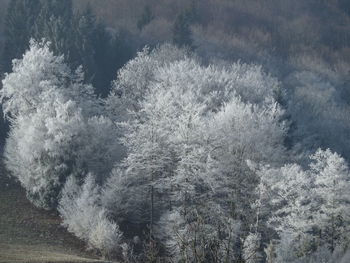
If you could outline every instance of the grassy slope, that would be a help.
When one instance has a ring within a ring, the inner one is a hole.
[[[84,244],[75,238],[60,226],[60,218],[51,212],[41,210],[34,207],[28,201],[22,188],[17,184],[8,179],[5,175],[5,171],[0,167],[0,262],[4,262],[8,263],[13,262],[91,262],[100,262],[96,258],[86,253],[84,248]]]

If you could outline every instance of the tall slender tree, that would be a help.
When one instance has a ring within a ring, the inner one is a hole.
[[[184,10],[179,14],[177,16],[174,23],[173,28],[173,43],[178,46],[181,47],[186,46],[193,49],[194,48],[193,43],[192,34],[190,26],[195,22],[197,18],[196,3],[195,1],[192,1],[189,6],[189,7]]]
[[[1,62],[1,72],[9,72],[12,67],[12,59],[16,58],[20,58],[25,51],[28,47],[30,38],[33,32],[33,26],[40,10],[41,6],[40,0],[12,0],[9,4],[7,11],[7,14],[5,18],[5,33],[4,31],[5,40],[3,52]]]
[[[173,28],[173,43],[178,46],[181,47],[185,46],[192,47],[193,45],[193,40],[191,35],[190,22],[190,21],[186,13],[180,13],[176,18]]]
[[[83,66],[86,80],[92,82],[96,73],[97,66],[95,62],[96,57],[95,54],[95,44],[98,40],[97,39],[96,30],[97,32],[96,18],[92,11],[90,7],[87,8],[81,15],[77,15],[75,20],[74,44],[74,48],[76,52],[74,60],[78,63]]]
[[[73,17],[72,0],[41,0],[41,4],[42,6],[34,27],[33,37],[38,40],[44,38],[51,43],[51,49],[57,54],[64,54],[66,59],[70,64],[74,64],[72,59],[73,47],[72,41],[73,35]],[[77,64],[72,66],[78,66]]]
[[[154,14],[153,14],[151,9],[149,5],[146,5],[143,10],[143,12],[141,16],[137,22],[137,27],[140,31],[154,19]]]

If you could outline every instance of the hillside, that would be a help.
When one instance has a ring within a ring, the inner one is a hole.
[[[83,243],[67,232],[64,228],[60,226],[61,221],[59,217],[55,214],[35,208],[26,198],[24,191],[19,185],[13,182],[5,174],[5,170],[1,168],[0,182],[0,262],[6,263],[17,262],[100,262],[97,257],[86,252]]]
[[[195,13],[191,24],[192,36],[197,50],[201,55],[253,61],[277,68],[276,71],[281,71],[279,61],[283,60],[282,64],[289,63],[293,66],[298,66],[296,61],[310,59],[327,63],[336,68],[350,61],[349,55],[350,9],[348,1],[342,0],[332,0],[324,1],[316,0],[304,1],[282,0],[223,0],[219,1],[215,0],[192,1],[176,0],[159,1],[153,0],[72,0],[76,11],[84,10],[89,4],[101,21],[113,30],[123,30],[129,32],[140,45],[147,44],[155,44],[167,41],[172,41],[172,31],[174,22],[179,14],[192,8]],[[4,18],[9,0],[0,0],[0,36],[3,29]],[[139,29],[137,25],[145,13],[146,8],[150,11],[151,18]],[[304,57],[306,53],[310,53],[308,57]]]
[[[294,60],[306,53],[311,53],[315,56],[324,59],[329,63],[334,63],[338,60],[350,61],[347,50],[349,46],[349,18],[350,10],[348,2],[343,0],[320,1],[266,0],[224,0],[184,1],[172,0],[162,1],[148,0],[144,1],[136,0],[127,1],[123,0],[103,0],[99,1],[91,0],[74,0],[75,8],[81,9],[89,3],[99,17],[112,28],[122,28],[132,33],[143,42],[152,44],[172,40],[172,31],[174,22],[179,14],[192,9],[193,13],[193,18],[191,23],[192,35],[197,51],[203,55],[235,59],[241,59],[259,62],[271,63],[271,58],[281,59],[292,64]],[[151,12],[151,19],[140,29],[137,24],[145,13],[146,8]]]
[[[0,262],[62,263],[85,262],[101,262],[105,259],[131,263],[272,263],[350,262],[350,0],[23,0],[0,0],[0,114],[6,121],[0,121]]]

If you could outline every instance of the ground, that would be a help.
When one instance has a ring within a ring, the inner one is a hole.
[[[36,208],[26,199],[25,192],[18,183],[8,177],[7,173],[0,163],[0,263],[24,262],[37,263],[54,263],[59,262],[63,263],[84,262],[104,262],[91,252],[88,253],[84,244],[69,233],[61,226],[61,220],[57,214]]]

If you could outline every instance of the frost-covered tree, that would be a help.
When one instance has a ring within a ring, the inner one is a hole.
[[[265,167],[261,169],[259,173],[263,182],[270,190],[270,202],[273,207],[271,216],[269,220],[270,226],[279,233],[280,241],[276,250],[279,261],[292,262],[298,258],[306,257],[320,247],[324,247],[332,253],[337,248],[341,247],[346,248],[349,243],[348,237],[349,233],[349,206],[350,202],[349,189],[350,180],[348,167],[344,159],[337,154],[333,153],[329,150],[318,150],[314,155],[310,156],[311,161],[308,171],[296,164],[286,165],[281,168],[271,168]]]
[[[111,221],[108,217],[106,212],[100,202],[100,188],[96,183],[93,175],[89,174],[85,179],[81,186],[73,176],[69,178],[62,193],[62,196],[58,210],[63,218],[63,225],[67,227],[67,229],[81,239],[87,242],[90,247],[101,251],[104,256],[109,256],[115,253],[119,252],[123,235],[120,231],[118,225]]]
[[[117,80],[114,81],[110,96],[107,99],[107,104],[114,117],[119,121],[127,119],[128,112],[129,110],[138,111],[140,107],[139,104],[149,89],[149,83],[153,81],[158,68],[174,61],[186,58],[188,51],[180,49],[166,43],[165,45],[161,46],[155,51],[150,51],[148,47],[145,47],[142,51],[138,52],[135,58],[131,60],[118,71]]]
[[[323,151],[319,149],[315,154],[310,157],[312,161],[310,165],[311,173],[313,176],[315,188],[316,196],[319,201],[316,214],[314,215],[317,219],[316,224],[321,228],[320,237],[322,241],[329,245],[329,249],[333,252],[337,245],[343,244],[348,241],[346,236],[349,235],[350,213],[350,193],[349,189],[350,185],[350,173],[348,165],[344,159],[339,155],[330,151],[329,149]]]
[[[285,152],[283,142],[286,130],[283,120],[283,111],[274,99],[279,85],[277,81],[263,72],[260,67],[238,63],[231,65],[214,65],[204,66],[193,56],[171,46],[164,46],[150,53],[146,50],[141,53],[121,70],[115,83],[115,88],[108,101],[110,108],[116,112],[128,110],[124,120],[120,125],[124,132],[123,143],[126,147],[128,155],[121,165],[115,170],[104,191],[103,202],[116,218],[129,218],[130,222],[146,225],[155,225],[153,236],[167,248],[167,253],[176,259],[221,262],[225,259],[230,261],[239,256],[239,244],[241,235],[245,236],[248,229],[249,211],[243,207],[249,207],[254,200],[250,190],[255,188],[258,181],[246,164],[246,159],[279,163],[284,159]],[[241,219],[246,225],[241,230]],[[168,60],[162,55],[170,53]],[[133,196],[132,200],[127,196]]]
[[[114,124],[104,117],[96,117],[88,118],[84,117],[81,111],[73,101],[62,102],[54,100],[39,106],[37,112],[24,116],[20,116],[13,122],[5,150],[6,165],[16,178],[22,183],[31,199],[36,205],[48,208],[53,207],[57,204],[59,192],[63,185],[68,175],[73,174],[78,177],[82,176],[84,172],[90,171],[98,175],[100,183],[107,176],[119,154],[119,148],[117,143],[111,143],[110,138],[117,135]]]
[[[45,95],[49,96],[52,91],[65,84],[66,80],[70,74],[69,68],[64,64],[62,56],[56,57],[49,49],[49,44],[45,43],[37,43],[32,40],[30,50],[24,54],[23,58],[18,60],[13,60],[13,73],[7,74],[2,82],[3,88],[1,91],[1,98],[5,115],[9,116],[10,114],[15,117],[19,115],[26,115],[35,111],[38,104],[46,99]]]
[[[11,128],[5,151],[5,156],[7,167],[26,189],[29,197],[36,205],[46,208],[54,208],[57,204],[59,195],[67,177],[71,175],[82,177],[89,172],[93,172],[101,183],[111,170],[121,150],[116,140],[110,141],[110,137],[116,137],[116,128],[113,122],[102,114],[102,105],[93,93],[93,87],[82,83],[83,77],[80,67],[76,72],[71,72],[61,56],[54,56],[47,43],[37,43],[32,40],[30,50],[24,55],[22,60],[15,61],[13,72],[6,75],[1,92],[1,97],[5,114],[11,121]]]
[[[53,207],[57,204],[59,192],[68,174],[73,172],[74,166],[70,149],[75,144],[74,139],[79,137],[79,129],[81,131],[82,117],[73,101],[69,101],[65,103],[57,101],[47,103],[38,109],[38,112],[25,116],[20,115],[12,125],[5,149],[6,166],[21,183],[23,187],[27,190],[27,194],[30,200],[38,206],[48,208]]]
[[[64,61],[64,56],[55,56],[50,49],[50,43],[46,42],[37,42],[31,39],[30,48],[24,55],[22,59],[17,59],[13,61],[13,67],[12,72],[6,75],[2,82],[3,88],[0,94],[4,112],[7,118],[16,118],[19,114],[24,116],[36,111],[37,107],[43,103],[57,96],[56,90],[60,90],[60,96],[64,96],[65,100],[75,100],[83,110],[92,115],[100,113],[99,109],[99,103],[94,94],[92,86],[88,85],[82,83],[83,75],[81,68],[77,68],[76,72],[72,72]]]
[[[243,246],[243,257],[246,263],[253,263],[258,262],[260,261],[260,257],[259,252],[260,249],[261,235],[257,233],[250,233],[246,238],[244,241]]]

